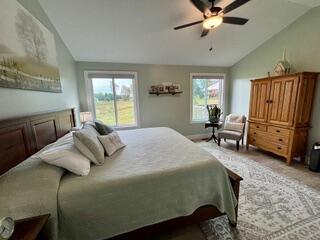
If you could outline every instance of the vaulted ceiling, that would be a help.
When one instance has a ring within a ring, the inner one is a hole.
[[[311,8],[320,5],[320,0],[253,0],[227,15],[249,18],[251,20],[244,26],[237,26],[224,24],[210,33],[206,38],[199,38],[203,27],[199,25],[177,31],[172,30],[175,26],[202,19],[202,14],[187,0],[58,0],[39,0],[39,1],[76,61],[93,61],[135,63],[164,64],[219,66],[231,66],[305,13]],[[224,7],[233,0],[219,0],[218,5]],[[209,49],[212,41],[214,51],[210,52]]]

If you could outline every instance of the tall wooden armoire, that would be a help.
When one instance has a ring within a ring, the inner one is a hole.
[[[307,146],[308,134],[310,127],[310,119],[311,115],[316,83],[318,77],[318,73],[305,72],[283,76],[251,80],[251,92],[249,116],[249,129],[247,139],[247,147],[251,144],[265,150],[286,158],[288,165],[294,157],[300,157],[304,161]]]

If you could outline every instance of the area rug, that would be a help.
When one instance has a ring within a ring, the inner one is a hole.
[[[201,227],[203,232],[208,240],[281,240],[320,240],[320,193],[304,185],[293,179],[276,173],[270,169],[248,158],[241,156],[230,150],[219,147],[215,144],[200,141],[199,145],[212,154],[226,166],[244,178],[241,184],[239,204],[238,223],[237,228],[230,227],[227,218],[223,217],[203,223]]]

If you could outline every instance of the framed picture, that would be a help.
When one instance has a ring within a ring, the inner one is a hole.
[[[164,88],[164,92],[169,92],[169,88],[172,86],[172,82],[163,82],[162,84]]]
[[[15,0],[1,0],[0,17],[0,87],[9,88],[13,88],[51,92],[62,92],[58,66],[57,61],[55,42],[53,34]]]
[[[179,84],[173,84],[172,87],[173,85],[174,92],[181,92],[181,85]]]

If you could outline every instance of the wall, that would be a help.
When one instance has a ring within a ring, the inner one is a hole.
[[[302,71],[309,71],[320,72],[320,33],[319,29],[320,23],[320,6],[309,11],[303,16],[247,56],[231,68],[231,85],[230,90],[231,99],[229,108],[231,112],[247,114],[249,109],[250,85],[249,80],[258,77],[267,76],[268,71],[272,73],[275,65],[282,57],[283,48],[287,48],[288,58],[289,61],[297,72]],[[320,82],[318,81],[314,103],[312,119],[312,128],[310,132],[309,141],[309,148],[316,141],[320,141],[320,124],[319,126],[320,112],[319,104],[320,102]]]
[[[85,89],[84,70],[98,70],[129,71],[138,72],[138,78],[139,105],[140,111],[141,127],[152,127],[163,126],[170,127],[185,135],[194,135],[208,132],[204,128],[204,124],[190,124],[190,72],[206,72],[227,73],[226,87],[228,90],[228,68],[201,67],[193,66],[150,65],[142,64],[126,64],[104,63],[81,62],[77,62],[77,71],[78,71],[80,102],[82,110],[87,110],[86,93]],[[159,96],[149,95],[148,92],[150,85],[158,84],[167,81],[180,83],[184,92],[180,95],[172,96]]]
[[[30,91],[18,89],[0,88],[0,119],[8,118],[18,116],[27,115],[34,113],[51,110],[73,107],[79,108],[79,100],[77,88],[77,83],[75,67],[75,63],[73,58],[59,36],[43,10],[37,0],[18,0],[33,16],[37,18],[54,34],[56,43],[57,55],[61,78],[62,88],[63,93],[51,93],[34,91]]]

